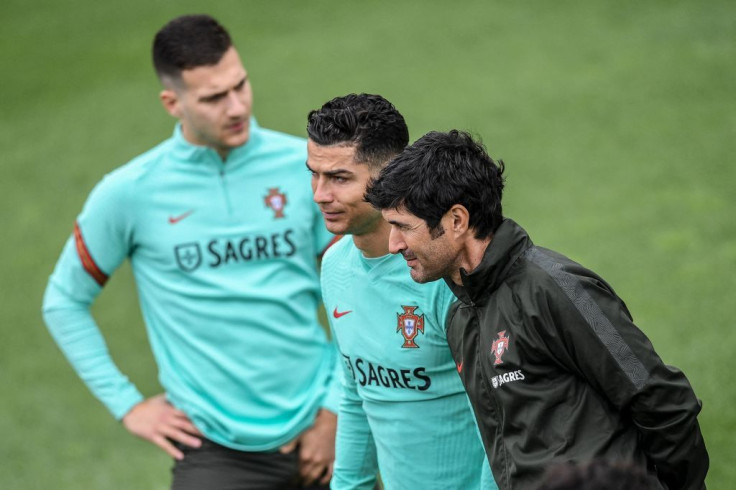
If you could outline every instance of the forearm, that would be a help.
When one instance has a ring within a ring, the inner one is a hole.
[[[76,372],[96,397],[105,405],[118,421],[136,404],[144,399],[136,388],[119,370],[111,358],[104,340],[89,310],[89,304],[72,298],[50,280],[44,299],[43,317],[52,336]]]
[[[623,302],[611,291],[596,281],[581,281],[573,302],[567,301],[560,293],[547,303],[552,305],[556,325],[565,325],[558,331],[559,337],[567,341],[556,346],[554,351],[570,364],[570,369],[580,371],[596,390],[604,394],[610,403],[624,416],[632,421],[640,435],[641,447],[656,470],[662,482],[672,489],[701,489],[708,467],[708,457],[697,420],[700,404],[684,374],[676,369],[665,365],[646,336],[634,323]]]
[[[653,373],[647,388],[641,395],[636,397],[632,406],[632,417],[641,435],[642,444],[649,460],[654,464],[659,478],[670,489],[704,489],[704,482],[709,466],[709,458],[697,418],[701,406],[683,373],[673,368],[663,366]]]
[[[375,445],[370,427],[361,402],[355,393],[346,388],[346,395],[340,404],[336,442],[336,451],[335,468],[332,481],[333,490],[347,489],[368,490],[374,489],[377,480],[378,466]]]
[[[325,395],[321,407],[331,412],[336,415],[338,414],[341,400],[343,394],[341,357],[333,342],[330,347],[330,351],[332,362],[332,367],[331,374],[326,382],[325,389]]]

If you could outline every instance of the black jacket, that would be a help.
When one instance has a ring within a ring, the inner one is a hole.
[[[525,230],[507,218],[500,226],[484,254],[481,264],[469,274],[461,270],[463,287],[447,282],[460,301],[454,304],[448,316],[448,340],[461,377],[470,396],[496,482],[500,489],[535,489],[548,465],[565,461],[582,462],[597,458],[633,461],[654,471],[668,489],[703,489],[709,461],[697,419],[701,406],[683,372],[664,364],[643,332],[635,326],[625,304],[602,278],[560,254],[533,245]]]

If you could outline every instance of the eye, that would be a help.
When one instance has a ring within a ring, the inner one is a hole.
[[[222,93],[218,93],[220,94],[214,94],[214,95],[203,98],[202,101],[206,103],[213,103],[218,101],[224,98],[226,94]]]

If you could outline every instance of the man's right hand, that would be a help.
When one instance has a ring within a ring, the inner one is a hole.
[[[184,455],[171,441],[176,441],[185,445],[196,448],[201,447],[201,440],[197,436],[203,436],[185,414],[167,402],[164,393],[143,401],[136,405],[123,417],[122,421],[126,429],[133,434],[158,446],[174,458],[178,460],[183,459]]]

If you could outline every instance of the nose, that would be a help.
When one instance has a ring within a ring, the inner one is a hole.
[[[228,116],[233,117],[239,117],[244,115],[247,111],[247,105],[245,101],[240,93],[236,91],[231,91],[228,97],[227,112]]]
[[[389,252],[393,254],[399,253],[407,248],[407,247],[399,231],[392,225],[390,230],[389,239]]]
[[[332,197],[327,185],[317,176],[313,176],[312,179],[313,200],[317,203],[327,203],[332,201]]]

